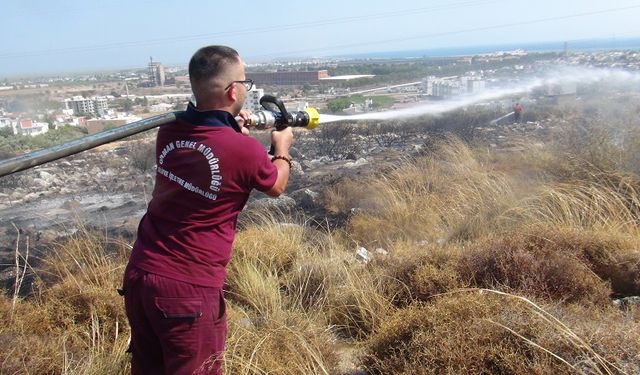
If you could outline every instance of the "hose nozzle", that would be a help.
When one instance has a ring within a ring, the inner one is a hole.
[[[309,129],[314,129],[319,123],[319,113],[315,108],[309,107],[301,111],[288,112],[280,99],[270,95],[264,95],[260,100],[260,104],[266,109],[252,114],[247,122],[247,126],[259,129],[265,129],[275,127],[277,131],[288,127],[303,127]]]

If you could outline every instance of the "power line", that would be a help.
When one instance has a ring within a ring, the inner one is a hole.
[[[32,51],[9,53],[0,54],[0,58],[4,59],[20,57],[31,57],[43,55],[64,53],[85,52],[125,47],[140,46],[180,42],[202,39],[218,38],[235,36],[257,34],[274,31],[283,31],[317,27],[333,25],[337,24],[403,16],[482,5],[499,2],[498,0],[489,0],[479,1],[463,1],[444,5],[416,8],[364,15],[343,17],[314,21],[262,27],[257,27],[232,31],[202,34],[196,34],[156,39],[124,42],[117,42],[91,46],[84,46]]]
[[[352,43],[328,47],[291,51],[282,51],[268,54],[251,56],[246,58],[255,59],[277,56],[282,56],[302,54],[315,53],[322,51],[330,51],[356,47],[385,44],[409,40],[424,39],[462,34],[473,32],[483,31],[525,25],[541,23],[595,15],[616,12],[633,9],[640,8],[640,5],[606,9],[597,11],[587,12],[561,16],[543,18],[527,21],[522,21],[497,25],[488,26],[436,33],[415,35],[411,36],[368,42]]]

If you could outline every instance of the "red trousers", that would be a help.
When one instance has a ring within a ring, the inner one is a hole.
[[[221,363],[227,330],[223,288],[201,287],[143,271],[129,265],[125,271],[123,286],[126,312],[131,328],[132,374],[136,375],[221,374]]]

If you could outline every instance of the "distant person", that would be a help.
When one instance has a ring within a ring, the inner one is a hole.
[[[137,237],[124,274],[123,290],[126,312],[131,328],[132,374],[219,374],[227,330],[223,285],[234,239],[237,218],[252,190],[256,189],[274,197],[281,195],[287,184],[291,166],[289,150],[294,137],[290,128],[272,132],[271,139],[275,157],[269,158],[262,144],[248,135],[243,125],[249,114],[241,109],[253,82],[246,79],[242,60],[234,49],[223,46],[207,46],[197,51],[189,62],[189,75],[196,104],[189,103],[186,111],[178,115],[176,121],[160,127],[156,142],[156,172],[154,192],[146,213],[139,224]]]
[[[521,121],[522,107],[520,103],[518,102],[516,102],[513,108],[514,116],[514,122],[516,123],[520,123]]]

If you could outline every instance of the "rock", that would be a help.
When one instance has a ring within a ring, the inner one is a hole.
[[[284,210],[293,209],[296,205],[296,201],[292,198],[288,196],[282,195],[277,198],[268,198],[258,199],[248,204],[248,208],[253,209],[280,210]]]
[[[107,168],[103,173],[102,171],[97,173],[96,177],[101,178],[116,176],[117,175],[117,171],[111,168]]]
[[[303,155],[297,148],[292,146],[289,150],[289,155],[292,157],[290,158],[299,159],[303,157]]]
[[[291,170],[293,175],[304,175],[305,173],[303,170],[302,165],[298,162],[294,160],[292,162],[292,168]]]
[[[74,199],[73,199],[65,201],[62,205],[62,208],[72,211],[78,210],[81,206],[81,203]]]
[[[345,155],[345,159],[348,160],[352,160],[354,161],[358,159],[356,154],[353,152],[349,152]]]
[[[356,258],[363,263],[367,264],[368,263],[372,260],[372,256],[370,253],[366,248],[362,247],[358,247],[356,250]]]
[[[308,170],[314,168],[315,164],[311,161],[307,160],[303,160],[305,161],[302,161],[301,166],[303,170]]]
[[[40,193],[31,193],[24,195],[22,198],[25,202],[29,202],[36,199],[40,196]]]
[[[375,253],[379,254],[383,256],[387,256],[388,255],[388,251],[387,251],[383,248],[376,248],[375,251]]]
[[[626,297],[618,299],[614,299],[612,302],[614,305],[622,310],[627,310],[634,309],[640,307],[640,296],[629,296],[631,297]]]
[[[344,164],[345,167],[350,168],[351,168],[363,165],[368,163],[368,161],[364,158],[360,158],[354,162],[348,162]]]
[[[49,186],[49,183],[43,179],[41,178],[34,178],[32,181],[33,183],[37,185],[41,188],[45,188]]]
[[[41,179],[49,183],[53,182],[56,178],[56,176],[52,174],[45,171],[40,171],[39,174],[40,179]]]
[[[304,209],[310,209],[314,208],[317,204],[317,199],[320,194],[307,188],[304,189],[298,190],[291,194],[292,198],[296,201],[298,206]]]

